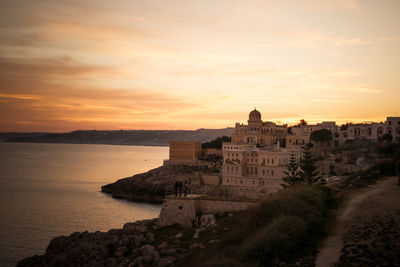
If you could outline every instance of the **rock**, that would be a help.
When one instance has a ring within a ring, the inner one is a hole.
[[[143,257],[143,261],[146,263],[150,263],[153,262],[154,264],[158,263],[158,262],[160,258],[158,251],[152,246],[150,245],[145,245],[140,249]]]
[[[214,215],[215,214],[204,214],[206,215],[202,215],[200,219],[200,226],[202,227],[206,227],[216,225],[216,219]]]
[[[154,239],[154,234],[150,232],[146,234],[146,238],[148,242],[154,242],[155,238]]]
[[[126,247],[122,246],[120,247],[118,247],[114,253],[114,256],[117,257],[123,257],[126,250]]]
[[[193,239],[198,239],[201,232],[204,231],[204,228],[197,228],[193,237]]]
[[[165,255],[175,255],[177,253],[176,249],[172,248],[168,248],[170,249],[165,249],[161,251],[160,252]]]
[[[143,242],[145,241],[145,236],[144,238],[143,234],[139,234],[141,235],[135,235],[134,237],[134,241],[136,246],[139,247],[142,243]]]
[[[183,233],[181,232],[180,232],[174,237],[178,239],[183,237]]]
[[[158,247],[159,249],[163,249],[167,247],[168,245],[168,243],[166,242],[162,242]]]
[[[117,267],[118,265],[115,259],[113,258],[108,258],[106,261],[105,266],[110,267]]]
[[[196,243],[192,244],[189,248],[190,249],[196,249],[202,247],[202,243]]]
[[[169,256],[167,257],[161,258],[159,261],[158,266],[161,267],[165,267],[169,266],[174,263],[175,259],[176,261],[175,257]]]
[[[135,266],[140,267],[144,266],[143,263],[143,257],[137,257],[133,262],[132,266]]]

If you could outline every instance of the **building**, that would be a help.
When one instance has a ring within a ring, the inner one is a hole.
[[[394,142],[400,142],[400,117],[387,117],[386,121],[380,123],[372,122],[358,123],[356,124],[352,123],[344,124],[340,126],[333,122],[325,122],[314,125],[299,125],[291,127],[291,133],[286,138],[286,144],[293,145],[294,143],[299,144],[303,142],[308,143],[310,142],[311,133],[317,130],[326,129],[332,132],[334,145],[343,145],[346,141],[356,139],[367,139],[376,142],[380,142],[385,134],[391,135]]]
[[[287,125],[278,125],[274,123],[269,121],[263,122],[261,119],[261,113],[255,109],[249,113],[248,125],[236,123],[234,132],[232,135],[232,143],[241,144],[249,144],[247,143],[257,144],[261,146],[276,144],[284,139],[287,133]]]
[[[377,123],[371,122],[367,123],[338,125],[332,121],[324,122],[313,125],[300,125],[294,126],[288,129],[287,125],[278,125],[272,122],[263,122],[261,118],[261,113],[255,109],[249,113],[248,125],[236,123],[231,142],[224,142],[222,149],[223,163],[221,168],[222,180],[222,185],[227,186],[253,188],[259,189],[263,188],[268,192],[272,192],[281,189],[282,180],[292,154],[298,162],[302,155],[302,147],[310,142],[310,137],[312,132],[323,129],[329,130],[332,134],[333,140],[327,144],[318,144],[321,151],[328,149],[335,145],[343,144],[348,140],[363,138],[376,142],[382,140],[384,134],[390,134],[394,141],[400,141],[400,117],[388,117],[384,123]]]
[[[234,186],[254,188],[258,189],[262,188],[269,192],[273,192],[281,189],[282,179],[291,155],[293,154],[298,161],[301,155],[301,148],[298,146],[282,147],[281,142],[286,142],[287,130],[287,125],[278,125],[272,122],[263,122],[261,119],[261,113],[255,109],[249,113],[248,125],[236,123],[235,131],[232,135],[232,142],[224,142],[222,147],[223,163],[221,168],[222,180],[222,185],[227,186]]]
[[[172,141],[170,142],[169,153],[169,163],[196,163],[197,161],[201,155],[202,151],[201,142],[196,142]]]

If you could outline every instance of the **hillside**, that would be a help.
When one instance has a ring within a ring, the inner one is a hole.
[[[100,144],[123,145],[161,145],[159,146],[169,145],[169,141],[194,141],[203,142],[212,140],[220,136],[230,136],[234,130],[233,128],[223,128],[221,129],[209,129],[187,130],[79,130],[67,133],[37,133],[33,134],[25,133],[4,133],[0,134],[0,139],[9,142],[23,142],[46,143],[63,143],[86,144]]]

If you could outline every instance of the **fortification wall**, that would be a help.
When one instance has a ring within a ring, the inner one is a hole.
[[[197,201],[198,213],[208,214],[213,213],[233,212],[238,211],[246,210],[247,209],[254,205],[257,202],[237,201],[216,200],[212,200],[202,199]]]
[[[171,198],[164,198],[163,205],[159,217],[159,222],[158,222],[160,226],[164,226],[171,225],[176,223],[181,225],[185,227],[192,227],[192,222],[196,220],[197,212],[197,204],[195,199]]]
[[[229,200],[207,199],[201,199],[177,197],[168,197],[164,199],[162,208],[159,217],[159,226],[166,226],[174,224],[179,224],[185,227],[191,227],[196,220],[199,214],[208,214],[239,211],[247,209],[257,203],[252,201]]]

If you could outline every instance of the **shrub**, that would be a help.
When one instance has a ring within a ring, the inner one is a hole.
[[[307,231],[307,223],[302,218],[291,216],[282,216],[276,218],[268,225],[259,231],[254,235],[251,236],[246,239],[241,247],[242,260],[245,262],[255,262],[265,266],[270,265],[275,258],[296,258],[297,256],[298,246],[302,241]]]

